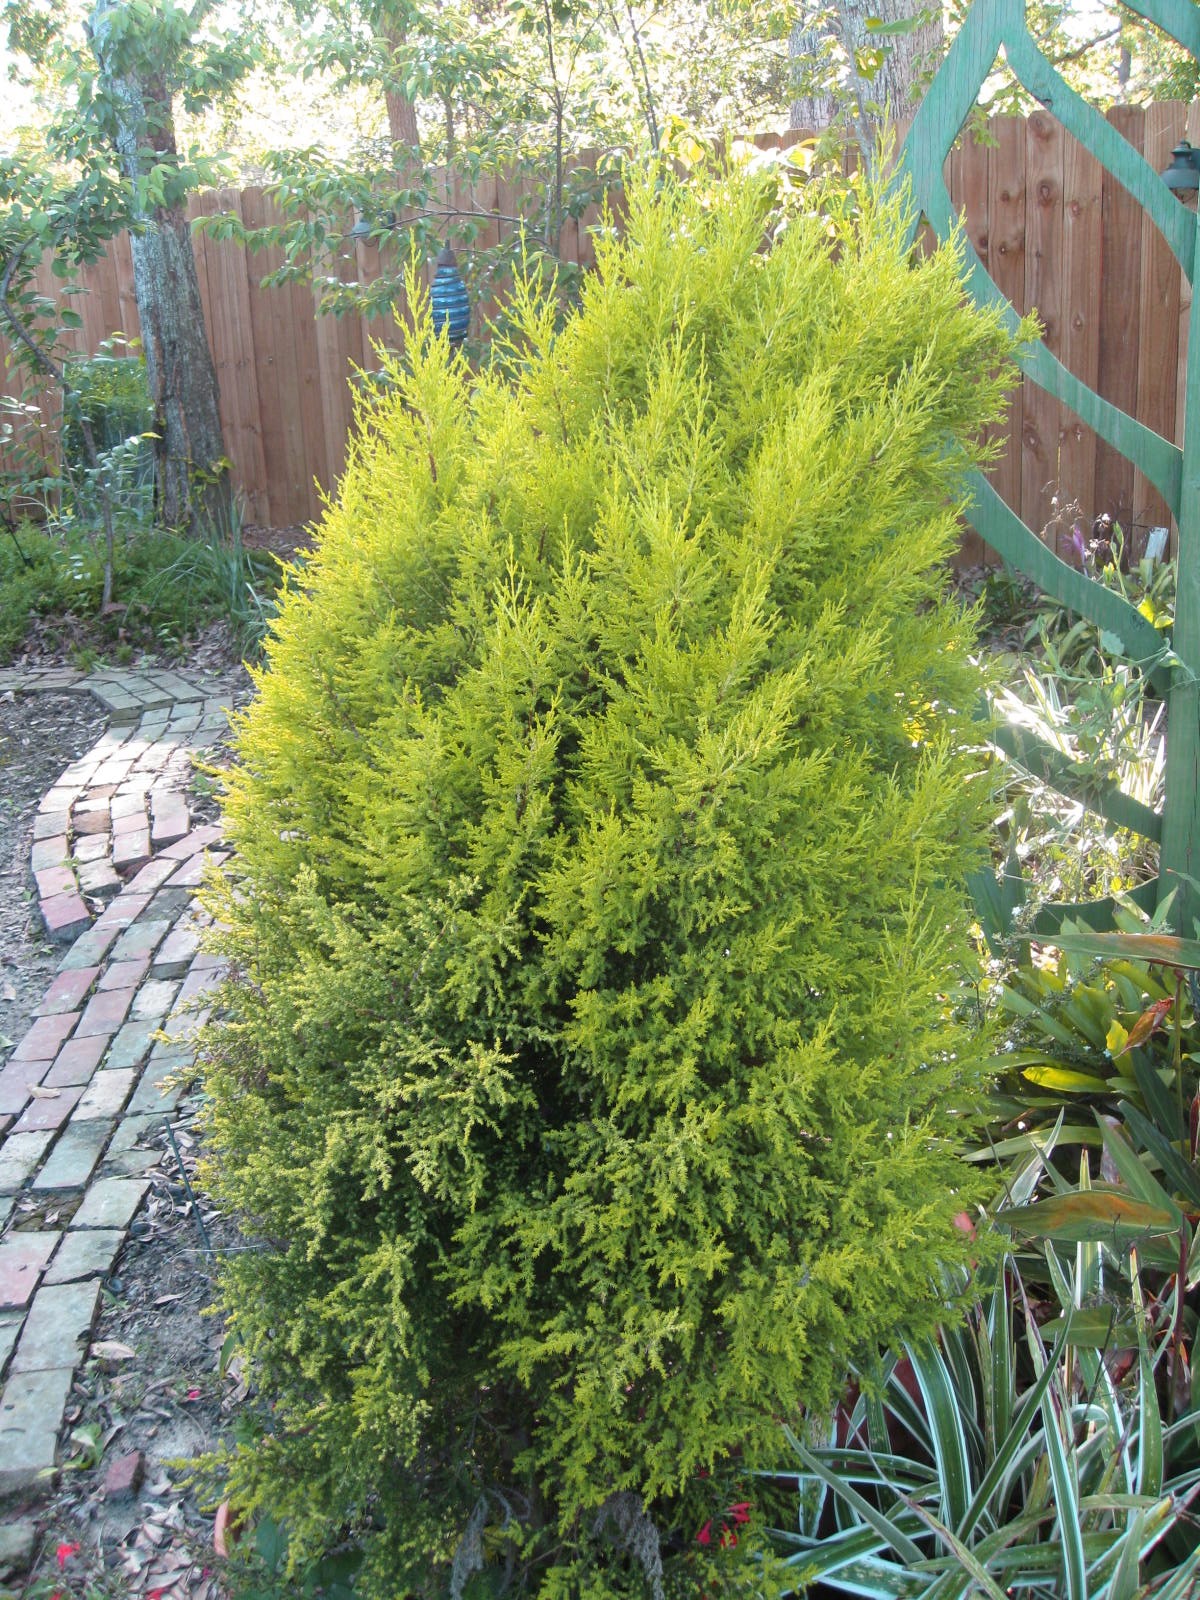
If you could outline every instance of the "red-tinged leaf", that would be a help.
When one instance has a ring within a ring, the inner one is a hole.
[[[1179,1227],[1178,1213],[1150,1204],[1119,1191],[1096,1188],[1051,1196],[1030,1205],[1012,1208],[999,1212],[996,1219],[1014,1232],[1072,1243],[1089,1242],[1132,1243],[1148,1235],[1171,1233]]]
[[[1171,997],[1165,997],[1156,1002],[1141,1014],[1131,1029],[1124,1045],[1117,1055],[1122,1055],[1141,1044],[1162,1026],[1173,1007],[1174,1002]]]
[[[1049,941],[1065,952],[1108,958],[1122,957],[1146,963],[1200,970],[1200,941],[1163,934],[1131,933],[1060,932]]]

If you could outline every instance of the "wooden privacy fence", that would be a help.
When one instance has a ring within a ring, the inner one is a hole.
[[[1045,326],[1047,347],[1073,372],[1101,395],[1171,440],[1181,440],[1188,300],[1177,264],[1164,240],[1136,203],[1045,110],[1026,118],[992,118],[983,137],[964,136],[946,161],[946,180],[977,253],[1018,311],[1037,310]],[[351,369],[377,367],[372,340],[395,341],[395,323],[315,315],[313,292],[301,284],[262,290],[258,281],[281,262],[278,249],[254,255],[198,233],[195,242],[199,280],[220,388],[226,446],[249,521],[282,526],[307,521],[319,512],[318,485],[329,490],[343,467],[351,419]],[[1053,398],[1026,380],[1016,392],[991,479],[1007,505],[1065,554],[1069,553],[1072,515],[1051,526],[1057,505],[1076,505],[1085,529],[1099,512],[1109,512],[1140,543],[1149,527],[1170,522],[1154,487]],[[80,353],[91,353],[116,329],[131,337],[138,331],[128,239],[122,237],[83,278],[88,292],[73,302],[84,323],[72,340]],[[1200,145],[1200,107],[1166,102],[1145,108],[1114,108],[1107,120],[1159,171],[1182,136]],[[192,200],[192,215],[236,210],[250,227],[280,219],[262,189],[207,193]],[[521,189],[492,180],[459,193],[483,214],[519,208]],[[368,281],[379,274],[378,253],[366,243],[346,241],[343,275]],[[586,224],[569,224],[561,244],[564,259],[592,265],[592,241]],[[963,557],[967,564],[987,558],[977,535],[965,535]],[[756,138],[763,148],[791,145],[803,135]],[[55,295],[59,286],[46,270],[41,289]]]

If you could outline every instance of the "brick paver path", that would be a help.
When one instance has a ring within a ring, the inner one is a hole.
[[[218,827],[192,825],[188,802],[193,756],[219,742],[228,724],[222,703],[178,674],[158,671],[80,673],[66,669],[32,673],[0,672],[0,693],[74,690],[93,693],[110,711],[110,727],[90,752],[67,768],[39,806],[30,865],[47,934],[65,947],[59,969],[37,1009],[37,1017],[0,1066],[0,1497],[35,1494],[52,1483],[59,1435],[75,1372],[86,1353],[101,1290],[148,1186],[145,1175],[159,1154],[139,1149],[139,1138],[176,1108],[193,1055],[189,1036],[204,1019],[203,996],[220,978],[217,961],[197,948],[204,917],[192,898],[206,856],[220,858]]]

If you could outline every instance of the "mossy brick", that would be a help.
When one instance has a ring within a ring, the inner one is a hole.
[[[96,926],[106,929],[113,928],[121,932],[127,930],[141,917],[149,903],[150,895],[145,893],[131,893],[127,887],[105,910],[97,920]],[[124,959],[125,957],[117,955],[115,959]]]
[[[40,813],[34,819],[33,839],[37,841],[66,836],[70,821],[70,808],[64,807],[60,812]]]
[[[136,922],[125,930],[113,948],[112,957],[114,961],[126,961],[152,957],[158,946],[170,930],[171,922],[162,918],[154,917]]]
[[[0,1581],[25,1575],[32,1567],[37,1538],[37,1523],[30,1517],[10,1519],[0,1525]],[[0,1351],[4,1345],[0,1337]]]
[[[38,1179],[34,1176],[53,1138],[53,1132],[46,1130],[24,1133],[9,1132],[0,1148],[0,1194],[15,1194],[31,1181],[35,1187]]]
[[[160,1112],[145,1112],[136,1114],[126,1114],[121,1120],[115,1131],[105,1156],[125,1153],[143,1147],[157,1159],[158,1151],[149,1147],[147,1141],[162,1131],[164,1124],[164,1114]]]
[[[108,964],[101,975],[97,985],[98,990],[119,989],[138,986],[147,973],[151,964],[147,956],[136,960],[114,960]]]
[[[61,1237],[60,1233],[49,1231],[12,1232],[0,1242],[0,1308],[9,1311],[26,1307],[32,1299],[44,1269]]]
[[[30,1100],[14,1129],[15,1134],[48,1129],[52,1130],[60,1128],[69,1118],[84,1090],[80,1087],[56,1087]]]
[[[149,1186],[148,1181],[141,1179],[106,1178],[93,1181],[70,1224],[72,1230],[95,1228],[100,1229],[126,1229],[133,1218]]]
[[[30,865],[35,872],[63,865],[69,858],[71,853],[66,836],[62,834],[34,841],[31,848]]]
[[[35,1009],[38,1015],[56,1015],[77,1009],[84,1001],[100,973],[100,966],[88,966],[69,970],[58,974],[53,980]]]
[[[76,1037],[84,1037],[94,1034],[115,1032],[124,1022],[136,992],[132,986],[126,988],[97,991],[88,1002],[80,1018],[76,1032]]]
[[[80,1097],[74,1113],[74,1121],[78,1123],[97,1118],[109,1120],[117,1117],[132,1091],[137,1074],[135,1069],[102,1071],[95,1075]]]
[[[124,1231],[120,1229],[71,1231],[61,1236],[61,1244],[45,1272],[43,1280],[48,1286],[107,1276],[124,1240]]]
[[[55,943],[71,943],[91,926],[91,916],[86,904],[77,892],[52,896],[39,902],[39,910],[47,936]]]
[[[139,1067],[149,1056],[157,1029],[157,1024],[148,1020],[127,1021],[112,1041],[105,1064],[104,1070],[121,1070]]]
[[[29,1188],[36,1193],[77,1190],[85,1187],[98,1162],[112,1131],[112,1125],[98,1120],[78,1123],[70,1121],[63,1129],[47,1158],[30,1181]]]
[[[24,1311],[0,1312],[0,1380],[2,1380],[10,1357],[14,1348],[24,1321]],[[0,1577],[3,1577],[2,1565],[0,1567]]]
[[[161,1021],[169,1013],[181,986],[176,980],[156,978],[144,982],[137,991],[131,1011],[132,1017],[139,1020]]]
[[[11,1373],[0,1396],[0,1498],[25,1495],[37,1489],[48,1489],[54,1475],[58,1437],[74,1376],[74,1363],[51,1370]]]
[[[148,1066],[127,1106],[127,1115],[139,1116],[156,1113],[160,1116],[176,1107],[183,1097],[186,1085],[183,1078],[194,1060],[194,1053],[188,1048],[178,1060],[167,1053]]]
[[[99,1064],[109,1044],[111,1036],[105,1032],[69,1040],[59,1052],[43,1081],[49,1087],[84,1085],[89,1081]]]
[[[150,917],[156,920],[164,920],[173,925],[194,904],[195,898],[193,891],[185,887],[165,887],[156,892],[149,909]]]
[[[64,787],[56,786],[47,792],[39,804],[38,815],[59,815],[70,812],[73,805],[83,796],[78,786]]]
[[[91,1332],[99,1302],[100,1286],[93,1280],[51,1285],[43,1284],[36,1293],[10,1364],[10,1374],[57,1369],[78,1363]]]
[[[75,839],[71,854],[74,861],[78,864],[86,864],[104,860],[111,850],[111,835],[106,832],[81,834]]]
[[[38,1017],[19,1042],[13,1053],[12,1060],[39,1060],[52,1061],[80,1019],[80,1011],[71,1011]]]
[[[163,942],[154,957],[153,970],[157,977],[184,977],[188,971],[192,961],[199,953],[199,933],[193,926],[176,926]]]
[[[118,892],[123,882],[107,858],[83,863],[79,866],[78,873],[80,890],[92,897],[106,898]]]
[[[101,927],[97,924],[80,935],[60,961],[58,971],[65,971],[101,962],[119,935],[120,929],[112,924]]]

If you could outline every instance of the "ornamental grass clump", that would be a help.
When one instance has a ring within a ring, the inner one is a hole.
[[[978,1076],[946,1001],[967,937],[963,878],[983,850],[969,622],[944,594],[962,473],[1001,401],[1008,344],[997,320],[965,304],[957,251],[909,257],[903,203],[867,189],[853,214],[814,188],[781,226],[762,181],[734,176],[701,187],[641,186],[565,329],[535,290],[517,291],[511,338],[492,370],[473,375],[418,315],[390,394],[363,407],[347,470],[302,580],[283,600],[224,804],[235,867],[220,909],[236,968],[228,1019],[210,1040],[215,1186],[258,1242],[226,1262],[223,1293],[268,1409],[233,1463],[233,1494],[286,1519],[299,1550],[345,1535],[366,1548],[361,1594],[497,1593],[506,1575],[540,1597],[763,1592],[753,1468],[779,1464],[780,1426],[836,1399],[853,1353],[932,1330],[943,1317],[936,1269],[972,1248],[952,1222],[970,1185],[953,1147]]]

